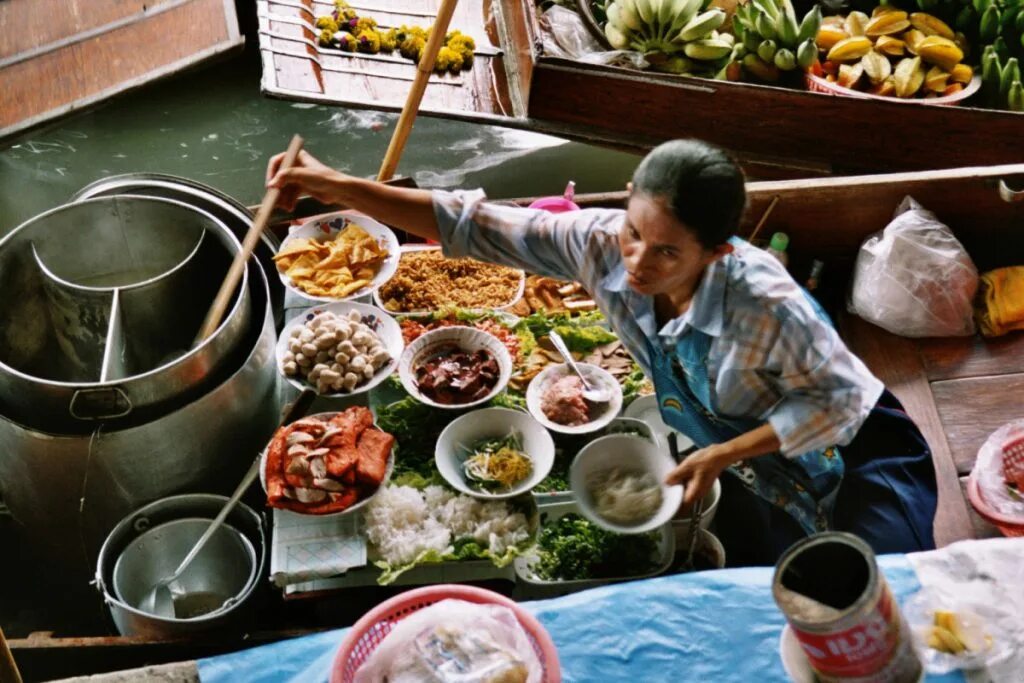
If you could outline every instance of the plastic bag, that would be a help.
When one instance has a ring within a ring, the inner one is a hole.
[[[355,683],[514,683],[541,683],[543,669],[529,638],[513,612],[505,606],[477,604],[460,600],[446,599],[420,610],[399,622],[356,672]]]
[[[903,610],[912,631],[916,647],[928,673],[940,675],[956,670],[975,670],[997,665],[1012,655],[1015,644],[1012,627],[1014,616],[996,605],[959,596],[953,591],[926,587],[906,602]],[[945,628],[950,618],[955,624],[940,637],[934,632],[938,628]],[[941,617],[944,612],[947,622]]]
[[[647,68],[649,64],[640,53],[633,51],[616,50],[608,51],[592,36],[578,13],[563,7],[555,5],[544,12],[540,19],[540,24],[543,35],[544,55],[588,63],[627,67],[640,70]]]
[[[849,311],[886,330],[905,337],[968,336],[974,334],[973,300],[979,284],[978,272],[969,255],[948,227],[909,196],[900,203],[893,220],[882,232],[867,239],[861,246],[856,262]]]
[[[1003,461],[1003,445],[1024,433],[1024,419],[1005,424],[990,435],[979,449],[973,472],[977,479],[980,492],[986,503],[1003,515],[1020,518],[1024,523],[1024,491],[1018,493],[1007,484]]]

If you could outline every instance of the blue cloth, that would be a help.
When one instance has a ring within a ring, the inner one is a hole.
[[[603,587],[549,600],[523,603],[548,630],[558,650],[563,678],[566,682],[642,681],[646,683],[787,682],[779,655],[779,640],[784,620],[770,593],[772,568],[747,568],[671,576]],[[346,629],[341,629],[197,661],[201,683],[322,683],[328,681],[333,657]],[[902,603],[921,587],[905,555],[880,556],[878,561],[898,601]],[[928,676],[928,682],[963,682],[959,673],[938,677]]]
[[[650,378],[653,370],[649,345],[672,344],[689,329],[698,329],[714,339],[709,353],[710,401],[715,414],[770,422],[781,440],[781,452],[788,457],[850,442],[880,395],[884,386],[847,348],[831,325],[821,319],[806,295],[774,257],[742,240],[732,240],[733,251],[708,265],[687,311],[658,328],[652,298],[630,289],[618,239],[627,219],[623,210],[593,209],[556,214],[489,203],[482,192],[433,192],[433,203],[442,245],[447,256],[465,256],[526,269],[530,272],[582,282],[620,339]]]

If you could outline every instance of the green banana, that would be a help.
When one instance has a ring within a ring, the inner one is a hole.
[[[982,58],[982,85],[987,103],[991,106],[997,106],[1001,77],[1001,65],[999,57],[992,46],[988,46]]]
[[[1007,59],[1011,56],[1008,46],[1002,36],[998,36],[992,44],[1002,63],[1005,63]]]
[[[749,53],[745,45],[741,43],[737,43],[733,48],[732,53],[732,57],[735,61],[739,61]]]
[[[1011,86],[1008,92],[1007,99],[1007,106],[1011,111],[1020,112],[1024,112],[1024,88],[1020,80],[1016,80]]]
[[[722,26],[727,17],[725,12],[716,8],[703,13],[693,18],[684,26],[678,35],[677,40],[688,41],[696,40],[706,35]]]
[[[790,71],[796,68],[797,63],[796,58],[792,51],[786,48],[781,48],[774,54],[774,64],[781,70],[786,71]]]
[[[773,61],[777,48],[776,43],[772,40],[763,40],[757,49],[757,55],[766,63],[770,63]]]
[[[732,46],[725,42],[720,40],[705,39],[687,43],[684,49],[685,54],[690,58],[702,61],[714,61],[723,58],[732,52]]]
[[[1003,67],[1000,77],[1000,82],[999,93],[1001,99],[1005,100],[1013,83],[1021,80],[1021,72],[1017,58],[1010,58]]]
[[[986,9],[981,18],[979,26],[979,36],[983,43],[990,43],[994,41],[999,34],[1000,20],[1000,10],[993,4]]]
[[[756,52],[762,41],[760,34],[755,31],[745,32],[742,40],[743,44],[749,52]]]
[[[988,7],[994,4],[994,0],[972,0],[972,4],[975,11],[979,16],[984,14]]]
[[[613,8],[617,8],[616,11],[619,21],[617,22],[633,31],[639,31],[642,27],[641,21],[637,9],[637,0],[617,0],[606,8],[606,13],[611,24],[612,20],[612,14]]]
[[[797,53],[797,64],[803,69],[809,69],[814,63],[818,56],[818,50],[813,38],[804,41],[799,47]]]
[[[806,14],[800,24],[798,32],[797,41],[802,44],[809,39],[814,39],[819,31],[822,21],[822,15],[820,6],[816,5]]]
[[[773,22],[776,20],[780,12],[779,9],[772,0],[752,0],[752,4],[759,10],[761,14],[767,15],[769,19]]]
[[[777,67],[773,64],[766,64],[755,54],[747,54],[742,62],[744,70],[751,74],[760,80],[769,83],[778,81],[780,75]]]
[[[977,25],[977,19],[973,7],[969,6],[966,6],[961,9],[954,22],[956,30],[965,33],[973,29],[973,27]]]
[[[789,0],[784,0],[784,7],[776,21],[776,30],[780,44],[788,46],[796,44],[799,30],[795,17],[792,5]]]
[[[777,36],[774,20],[767,14],[762,12],[763,13],[758,14],[755,20],[755,26],[758,33],[765,39],[775,39]]]

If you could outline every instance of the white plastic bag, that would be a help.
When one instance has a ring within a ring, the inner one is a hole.
[[[928,673],[940,675],[957,670],[977,670],[997,666],[1011,656],[1015,647],[1014,627],[1015,616],[998,605],[971,599],[945,587],[929,587],[921,590],[908,601],[903,610],[913,633],[914,643]],[[936,614],[939,610],[953,613],[958,626],[955,636],[963,649],[956,653],[938,649],[931,644],[932,632],[936,625]]]
[[[543,669],[527,635],[513,612],[505,606],[478,604],[449,598],[420,610],[399,622],[356,672],[355,683],[507,683],[541,683]]]
[[[856,262],[849,311],[893,333],[907,337],[967,336],[974,334],[973,300],[979,284],[978,272],[969,255],[948,227],[909,196],[900,203],[894,219],[882,232],[867,239],[861,246]]]
[[[589,32],[578,13],[557,5],[551,7],[543,13],[539,21],[543,36],[543,47],[545,55],[588,63],[616,66],[641,70],[649,66],[643,55],[635,51],[619,50],[607,51]]]

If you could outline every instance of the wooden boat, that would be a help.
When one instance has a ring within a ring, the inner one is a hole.
[[[791,271],[802,280],[812,259],[825,261],[822,297],[840,303],[848,284],[853,262],[862,239],[886,226],[900,200],[909,194],[950,226],[972,255],[980,271],[1020,263],[1024,260],[1024,188],[1024,165],[1012,165],[897,174],[749,183],[750,208],[741,234],[747,236],[770,204],[776,203],[761,233],[785,230],[790,236]],[[1019,398],[1024,392],[1024,333],[1020,332],[989,341],[978,337],[939,339],[907,339],[890,334],[851,316],[842,316],[839,328],[849,344],[890,388],[921,427],[932,448],[939,488],[939,508],[934,525],[938,544],[999,534],[972,512],[961,492],[983,439],[1003,423],[1020,417]],[[246,637],[199,637],[173,641],[118,637],[80,637],[60,631],[11,640],[14,655],[28,678],[45,679],[214,655],[293,636],[312,628],[333,626],[388,594],[369,589],[329,596],[318,594],[315,609],[302,609],[305,601],[264,603],[256,628]],[[624,193],[576,196],[583,207],[624,205]],[[305,203],[302,216],[338,208]],[[332,615],[330,623],[319,622],[316,615]],[[532,199],[510,200],[523,205]]]
[[[0,3],[0,81],[3,85],[3,98],[0,107],[0,139],[77,110],[244,45],[233,2],[222,0],[10,0]]]
[[[634,71],[567,60],[545,54],[535,0],[461,0],[450,26],[475,37],[479,49],[472,69],[457,76],[433,76],[420,111],[425,114],[528,129],[614,147],[641,151],[673,137],[699,137],[737,152],[757,178],[804,177],[838,173],[913,170],[1018,162],[1024,149],[1018,142],[1024,131],[1024,114],[963,106],[953,107],[839,97],[783,88]],[[417,67],[399,56],[355,55],[317,46],[316,17],[331,13],[330,0],[257,0],[264,93],[281,98],[385,110],[400,110]],[[349,3],[360,13],[375,17],[381,26],[432,23],[438,0],[361,0]]]

